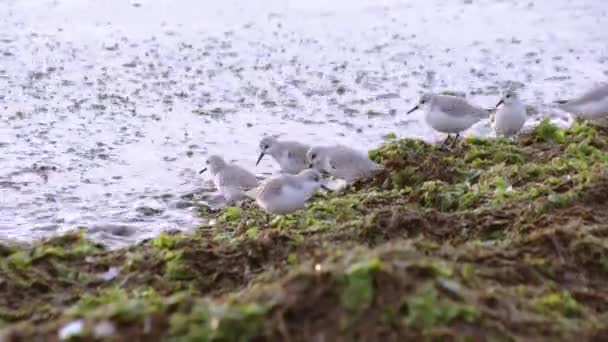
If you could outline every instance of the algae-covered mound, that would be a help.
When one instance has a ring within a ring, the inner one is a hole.
[[[215,212],[200,210],[212,223],[188,235],[167,233],[124,250],[107,250],[76,233],[25,246],[0,246],[0,327],[4,327],[2,341],[67,340],[149,340],[218,341],[281,340],[289,341],[394,340],[604,340],[608,339],[608,155],[608,130],[586,123],[577,123],[569,130],[560,130],[546,121],[514,142],[501,139],[467,139],[450,152],[417,141],[392,139],[369,155],[386,166],[387,172],[373,180],[358,183],[341,192],[316,196],[303,211],[267,222],[264,214],[251,203]]]

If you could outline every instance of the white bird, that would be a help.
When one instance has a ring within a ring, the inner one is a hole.
[[[283,215],[289,214],[300,209],[304,208],[306,202],[318,189],[322,188],[328,190],[322,183],[322,179],[320,173],[315,170],[309,169],[302,171],[296,175],[286,174],[280,175],[270,178],[265,181],[258,187],[245,193],[250,197],[253,198],[260,207],[268,213]]]
[[[434,129],[440,132],[449,134],[441,146],[444,146],[450,140],[450,134],[456,134],[456,138],[452,144],[456,142],[460,134],[482,119],[486,118],[490,115],[491,110],[486,109],[469,104],[465,99],[456,96],[427,93],[422,96],[416,106],[406,113],[406,116],[419,109],[425,110],[425,121]]]
[[[259,182],[254,174],[239,166],[234,164],[227,164],[222,157],[215,155],[211,155],[206,161],[207,166],[200,171],[201,174],[208,170],[213,178],[213,182],[219,192],[228,202],[232,202],[241,199],[245,196],[245,192],[258,186]]]
[[[501,135],[507,137],[511,137],[516,135],[521,130],[525,123],[526,119],[526,112],[525,107],[515,92],[508,90],[496,105],[497,110],[495,116],[494,128],[497,136]],[[502,108],[497,108],[502,104]]]
[[[256,166],[259,164],[263,157],[267,154],[272,156],[274,160],[278,163],[283,173],[296,174],[307,168],[306,153],[310,148],[308,145],[293,141],[280,141],[274,137],[264,137],[259,143],[260,154],[256,162]]]
[[[335,178],[345,180],[348,184],[359,179],[371,177],[384,170],[384,167],[369,159],[367,155],[361,152],[342,145],[335,145],[333,146],[319,146],[311,148],[307,153],[307,159],[309,163],[309,167],[313,168],[321,172],[327,173]]]
[[[589,120],[600,120],[608,117],[608,83],[591,89],[579,97],[573,99],[556,101],[559,108],[569,113],[583,118]]]

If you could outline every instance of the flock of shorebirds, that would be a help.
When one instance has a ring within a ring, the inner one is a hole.
[[[280,174],[260,182],[253,173],[235,164],[227,163],[219,155],[212,155],[206,161],[206,167],[200,173],[208,170],[219,193],[229,203],[250,197],[268,214],[286,215],[303,208],[307,200],[319,189],[329,190],[324,179],[328,176],[351,183],[359,179],[372,177],[383,170],[383,166],[371,161],[367,154],[342,145],[312,147],[296,141],[281,141],[274,137],[264,137],[259,144],[260,155],[256,163],[256,167],[266,155],[270,155],[280,167]],[[494,129],[497,136],[515,137],[523,127],[526,120],[526,111],[524,105],[515,92],[507,91],[493,109],[487,109],[471,104],[461,97],[428,93],[423,95],[416,106],[406,113],[409,114],[419,109],[424,110],[426,123],[437,131],[448,134],[440,148],[445,148],[454,133],[452,148],[461,133],[479,121],[494,113]],[[592,89],[580,97],[566,101],[555,101],[559,108],[573,115],[594,121],[608,118],[608,83]]]

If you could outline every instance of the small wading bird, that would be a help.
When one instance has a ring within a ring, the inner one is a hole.
[[[212,177],[214,185],[215,185],[221,195],[225,198],[227,202],[233,202],[241,199],[245,197],[245,192],[254,188],[259,184],[258,180],[255,175],[240,166],[233,164],[227,164],[221,156],[213,155],[206,160],[206,167],[198,172],[201,174],[208,170]]]
[[[581,117],[587,120],[596,121],[608,118],[608,84],[604,84],[589,90],[580,96],[569,100],[563,100],[555,101],[558,105],[559,108],[575,116]]]
[[[260,186],[251,190],[246,193],[249,197],[253,198],[256,202],[266,213],[267,225],[270,225],[270,214],[287,215],[303,208],[306,202],[317,190],[321,189],[330,190],[323,184],[321,175],[318,171],[311,169],[306,169],[295,175],[285,174],[272,177],[263,182]]]
[[[293,141],[281,141],[274,137],[264,137],[259,144],[260,153],[255,165],[257,166],[265,155],[269,155],[280,165],[281,172],[291,174],[296,174],[307,168],[308,164],[306,158],[306,154],[309,149],[308,145]]]
[[[374,176],[384,170],[384,167],[369,159],[368,155],[348,147],[340,145],[332,146],[320,146],[311,148],[307,153],[307,159],[309,163],[309,167],[316,169],[320,172],[328,174],[335,178],[345,180],[348,184],[357,180]]]
[[[474,124],[490,115],[491,110],[486,109],[469,104],[466,100],[460,97],[448,95],[441,95],[428,93],[421,96],[417,105],[406,113],[406,116],[419,109],[423,109],[425,113],[425,120],[431,127],[437,131],[448,134],[446,140],[442,143],[441,147],[445,146],[451,138],[451,134],[457,134],[451,146],[452,148],[462,132],[468,129]]]
[[[495,116],[494,128],[497,136],[512,137],[518,134],[525,124],[526,118],[526,112],[525,107],[515,92],[508,90],[496,105],[497,110]],[[499,108],[502,104],[503,106]]]

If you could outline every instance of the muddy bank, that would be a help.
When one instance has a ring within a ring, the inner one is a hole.
[[[267,227],[264,215],[254,206],[230,207],[213,213],[206,209],[200,214],[214,219],[190,235],[166,233],[128,248],[111,251],[86,239],[85,235],[68,235],[30,245],[0,247],[0,323],[5,341],[27,341],[38,335],[53,341],[70,336],[75,339],[150,340],[281,340],[285,341],[332,340],[461,340],[466,337],[482,340],[549,339],[558,340],[599,340],[608,338],[608,249],[607,240],[608,130],[585,123],[578,123],[566,131],[545,122],[515,141],[468,138],[449,153],[415,140],[391,140],[369,154],[388,168],[386,175],[354,185],[341,194],[319,195],[301,213],[274,219]]]

